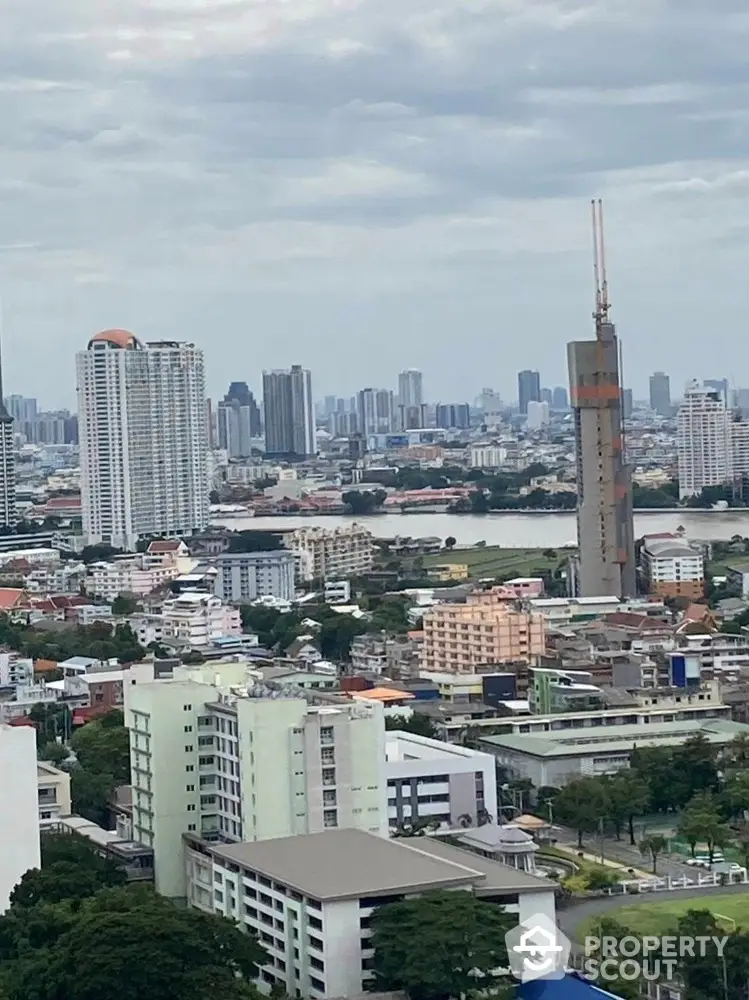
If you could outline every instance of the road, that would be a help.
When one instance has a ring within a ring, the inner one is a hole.
[[[693,887],[681,890],[674,890],[631,895],[627,894],[594,898],[557,911],[557,920],[559,927],[567,937],[574,940],[575,933],[582,923],[593,917],[610,912],[625,906],[650,905],[661,902],[666,903],[692,899],[709,903],[710,896],[721,896],[749,892],[749,882],[727,886],[715,887]]]
[[[620,841],[607,836],[601,838],[594,835],[587,835],[584,841],[584,849],[586,853],[600,857],[602,846],[604,859],[620,862],[628,867],[650,872],[651,865],[650,860],[642,855],[637,846],[631,846],[628,841],[628,835],[624,832]],[[659,855],[657,865],[657,875],[664,876],[682,877],[690,874],[690,867],[685,865],[680,855]],[[557,841],[558,845],[577,851],[577,834],[568,828],[560,827]]]

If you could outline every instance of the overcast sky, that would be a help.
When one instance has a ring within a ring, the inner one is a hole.
[[[642,397],[649,372],[664,368],[678,391],[689,376],[730,376],[734,385],[749,385],[749,9],[737,0],[35,0],[0,0],[0,200],[0,287],[4,298],[5,391],[38,396],[46,406],[74,405],[74,354],[101,327],[124,326],[144,338],[188,338],[205,347],[210,394],[219,395],[231,379],[246,379],[257,391],[263,368],[299,363],[312,368],[314,395],[350,394],[364,385],[395,386],[398,369],[421,366],[429,400],[471,399],[486,385],[514,398],[518,368],[539,368],[545,385],[565,382],[565,341],[590,335],[592,299],[589,199],[605,199],[611,296],[624,351],[625,379]]]

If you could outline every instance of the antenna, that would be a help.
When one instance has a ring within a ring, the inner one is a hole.
[[[594,273],[596,296],[594,318],[596,322],[596,329],[599,336],[601,326],[608,321],[608,317],[610,306],[608,295],[608,287],[605,254],[605,247],[602,199],[591,201],[594,261]]]

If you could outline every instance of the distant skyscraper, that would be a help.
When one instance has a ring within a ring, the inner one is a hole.
[[[619,367],[619,346],[614,324],[610,319],[607,280],[604,264],[601,202],[593,204],[594,251],[596,283],[595,339],[568,343],[568,356],[571,398],[575,421],[578,499],[577,521],[580,567],[579,596],[630,596],[635,594],[634,538],[630,471],[624,460],[621,393]]]
[[[545,402],[551,410],[553,400],[553,396],[551,388],[542,388],[541,393],[541,402]]]
[[[398,380],[398,389],[399,405],[406,407],[420,407],[424,401],[423,396],[423,375],[421,371],[413,369],[401,371]]]
[[[526,427],[529,430],[540,430],[547,426],[549,422],[549,404],[545,401],[540,401],[531,400],[528,404]]]
[[[695,380],[687,388],[677,415],[677,446],[680,499],[699,494],[705,486],[723,485],[733,478],[733,451],[731,433],[731,418],[721,391],[703,388]]]
[[[518,390],[519,412],[524,415],[527,415],[529,402],[534,401],[541,402],[541,395],[540,376],[538,371],[524,370],[518,373]]]
[[[662,372],[655,372],[650,376],[649,385],[649,399],[650,409],[662,416],[670,416],[671,409],[670,379],[668,375]]]
[[[728,379],[708,379],[704,380],[703,385],[707,391],[717,392],[724,402],[725,406],[729,407],[729,386]]]
[[[315,427],[313,413],[310,371],[294,364],[290,370],[276,370],[263,373],[264,414],[266,455],[300,460],[316,454]]]
[[[447,429],[466,429],[470,427],[470,408],[468,403],[459,403],[455,404],[437,404],[436,408],[435,423],[438,428]]]
[[[208,517],[208,487],[206,467],[207,439],[203,352],[191,344],[172,342],[143,343],[125,330],[108,330],[94,336],[76,358],[81,461],[81,482],[84,535],[88,544],[104,543],[131,550],[142,536],[183,536],[204,528]]]
[[[259,408],[247,384],[243,382],[232,382],[223,400],[217,406],[218,439],[219,447],[226,450],[230,459],[240,459],[250,457],[253,437],[259,437],[261,433]]]
[[[622,419],[627,420],[631,418],[634,406],[633,399],[633,393],[632,389],[625,389],[622,390]]]
[[[394,429],[395,416],[393,395],[392,391],[384,389],[365,388],[358,393],[357,401],[358,429],[365,437],[381,433],[391,433]]]
[[[566,388],[558,386],[554,388],[552,395],[552,409],[559,412],[566,411],[569,407],[568,392]]]
[[[5,403],[2,388],[2,364],[0,358],[0,527],[13,527],[17,523],[16,492],[16,477],[14,453],[14,420]],[[34,400],[34,410],[37,402]]]

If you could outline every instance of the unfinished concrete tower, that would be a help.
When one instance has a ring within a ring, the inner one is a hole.
[[[625,464],[620,369],[620,352],[614,324],[610,320],[604,245],[602,202],[592,202],[595,287],[595,339],[568,343],[568,358],[571,400],[575,422],[578,500],[577,523],[580,564],[578,584],[579,596],[633,596],[636,590],[631,480],[629,467]]]

